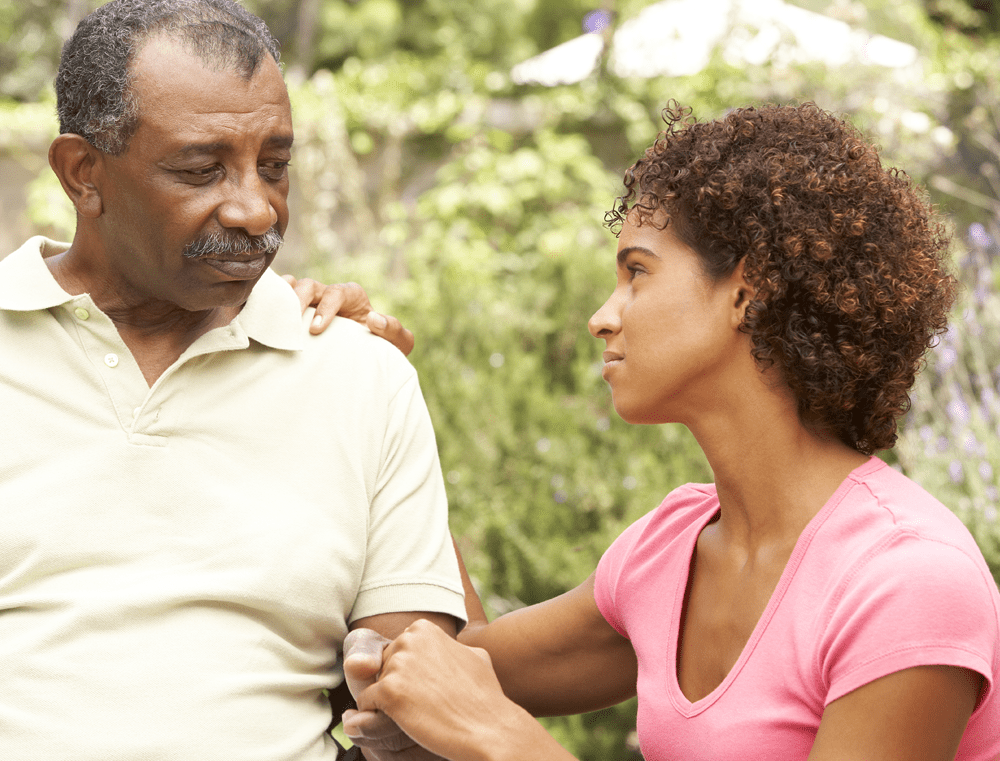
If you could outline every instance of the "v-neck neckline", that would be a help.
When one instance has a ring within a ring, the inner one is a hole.
[[[681,714],[690,717],[703,713],[722,697],[736,679],[746,664],[774,616],[797,571],[815,535],[848,493],[857,483],[860,477],[885,464],[874,456],[850,472],[802,531],[761,616],[756,623],[736,662],[720,683],[702,698],[691,702],[680,688],[678,668],[678,649],[685,597],[691,575],[691,564],[700,534],[719,515],[718,496],[714,497],[716,507],[690,528],[685,547],[686,569],[679,577],[669,624],[669,637],[666,649],[667,667],[666,671],[667,691],[674,706]]]

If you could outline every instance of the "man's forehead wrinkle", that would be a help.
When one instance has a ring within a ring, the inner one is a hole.
[[[238,35],[245,36],[247,43],[252,45],[255,41],[252,35],[241,29],[218,19],[207,18],[200,21],[192,21],[188,19],[172,19],[137,36],[131,57],[133,61],[149,44],[164,43],[180,46],[184,51],[200,61],[205,68],[215,73],[229,71],[249,82],[269,60],[276,64],[284,77],[284,66],[265,46],[261,46],[261,56],[254,62],[239,59],[239,52],[231,45],[213,46],[214,34],[201,34],[200,29],[204,27],[221,26]]]
[[[251,72],[247,72],[219,57],[205,54],[191,47],[183,37],[161,32],[143,40],[133,53],[129,65],[130,85],[134,87],[137,79],[142,79],[147,87],[152,86],[156,89],[168,89],[177,84],[176,79],[170,76],[178,66],[184,67],[190,62],[196,62],[202,69],[213,74],[230,74],[249,84],[262,79],[265,68],[273,66],[284,84],[284,75],[280,64],[268,54]],[[158,78],[157,74],[168,74]]]
[[[173,158],[185,158],[189,156],[212,154],[234,150],[234,144],[223,140],[206,142],[190,142],[173,152]],[[293,137],[284,135],[275,135],[269,137],[262,142],[264,147],[283,149],[291,149],[293,142]]]

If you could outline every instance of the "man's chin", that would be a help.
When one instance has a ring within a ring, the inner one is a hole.
[[[248,299],[259,278],[249,280],[240,280],[224,279],[205,287],[200,288],[196,298],[190,298],[195,295],[189,292],[189,298],[185,299],[185,303],[177,303],[181,308],[193,312],[204,312],[220,309],[242,308]]]

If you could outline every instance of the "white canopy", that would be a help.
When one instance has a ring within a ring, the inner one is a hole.
[[[837,66],[856,61],[890,68],[905,68],[918,62],[918,50],[909,44],[851,27],[845,22],[777,0],[666,0],[649,6],[615,30],[608,67],[619,77],[688,76],[702,70],[719,44],[727,62],[737,65],[759,65],[769,60],[784,64],[814,62]],[[582,35],[515,66],[510,75],[517,84],[535,83],[550,86],[580,82],[593,72],[603,51],[604,37],[597,33]]]

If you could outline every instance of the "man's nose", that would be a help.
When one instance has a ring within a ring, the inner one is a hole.
[[[278,191],[264,182],[257,172],[246,172],[238,179],[228,183],[227,196],[219,208],[218,216],[220,224],[227,228],[241,228],[252,236],[259,236],[264,234],[274,226],[278,220],[278,214],[275,208],[273,195]]]

